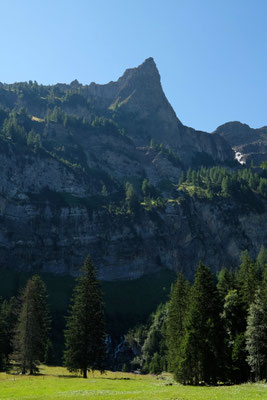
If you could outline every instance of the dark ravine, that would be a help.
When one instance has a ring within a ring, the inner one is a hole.
[[[15,86],[0,84],[0,104],[4,110],[23,107],[25,111],[17,117],[20,125],[40,135],[43,144],[40,148],[23,147],[15,141],[0,139],[0,266],[25,270],[75,274],[89,252],[99,269],[99,277],[103,280],[122,280],[133,279],[165,269],[176,271],[183,270],[190,278],[200,259],[217,271],[222,265],[237,265],[241,251],[247,248],[256,254],[262,244],[266,245],[267,220],[265,211],[245,210],[231,199],[222,199],[215,202],[201,201],[182,194],[180,200],[174,199],[162,188],[161,194],[166,200],[165,204],[150,211],[141,206],[136,214],[113,212],[109,209],[101,194],[104,184],[108,191],[108,199],[121,195],[126,180],[134,181],[148,178],[158,190],[166,180],[169,186],[177,183],[183,169],[191,166],[196,155],[206,155],[215,164],[233,162],[235,144],[221,134],[221,128],[213,135],[186,127],[180,122],[165,96],[161,86],[159,73],[153,59],[149,58],[137,68],[127,70],[117,82],[111,82],[105,85],[82,85],[76,80],[69,85],[63,84],[35,89],[34,83]],[[78,127],[56,118],[46,122],[47,110],[56,105],[65,115],[80,118]],[[106,123],[92,124],[96,117],[112,118],[116,125]],[[151,138],[157,146],[150,146]],[[37,91],[44,91],[42,97]]]

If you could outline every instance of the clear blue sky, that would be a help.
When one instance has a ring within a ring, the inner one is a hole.
[[[49,84],[60,82],[70,82],[76,78],[84,84],[94,81],[98,83],[105,83],[118,78],[126,68],[137,66],[150,56],[154,58],[160,72],[163,88],[178,117],[183,123],[196,129],[211,131],[224,122],[238,120],[254,127],[260,127],[267,124],[267,0],[7,0],[2,0],[0,4],[0,81],[10,83],[17,81],[37,80],[38,83]]]

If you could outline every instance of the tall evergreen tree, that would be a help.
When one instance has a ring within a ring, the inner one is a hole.
[[[198,382],[215,383],[219,380],[224,380],[222,368],[224,349],[224,340],[223,327],[220,318],[220,305],[219,296],[210,269],[200,263],[196,273],[193,287],[191,293],[191,299],[185,329],[185,336],[183,342],[183,359],[181,363],[179,374],[181,380],[188,383],[199,384]]]
[[[264,274],[265,270],[267,270],[267,249],[263,246],[261,246],[261,248],[258,254],[256,261],[256,266],[259,277],[262,278]]]
[[[134,211],[137,209],[138,205],[138,197],[136,192],[132,184],[128,182],[126,182],[125,187],[125,202],[128,209],[128,210],[133,211]]]
[[[99,283],[97,279],[96,272],[91,260],[90,256],[88,256],[81,270],[81,276],[77,279],[77,284],[75,288],[69,317],[67,317],[67,322],[65,334],[65,342],[66,348],[64,356],[65,364],[69,371],[77,372],[80,369],[86,379],[88,370],[104,370],[105,352],[104,310],[104,307]]]
[[[168,366],[170,371],[174,373],[177,379],[179,379],[178,375],[180,362],[181,362],[182,341],[185,333],[185,319],[189,303],[190,285],[188,281],[186,281],[182,273],[179,273],[177,280],[173,286],[170,297],[170,301],[168,305],[167,330],[168,361]]]
[[[48,343],[48,336],[50,328],[50,317],[48,307],[46,287],[39,276],[33,276],[27,283],[22,299],[22,305],[16,329],[14,345],[15,349],[14,358],[20,365],[22,373],[26,373],[28,370],[30,374],[32,374],[37,371],[39,362],[44,361]]]
[[[254,300],[255,293],[258,288],[259,284],[258,276],[255,264],[249,255],[247,250],[241,253],[241,263],[237,274],[237,278],[239,289],[240,294],[244,305],[245,310],[248,311],[249,306]]]
[[[266,267],[263,272],[263,279],[261,283],[261,296],[263,301],[264,307],[267,313],[267,267]]]
[[[226,372],[229,380],[233,382],[238,383],[247,380],[249,372],[248,364],[246,360],[247,354],[245,347],[245,336],[244,334],[246,326],[246,311],[240,295],[236,289],[229,291],[224,300],[222,318],[227,334],[226,344],[227,342],[227,359],[225,365]]]
[[[3,304],[0,303],[0,371],[4,371],[6,370],[6,366],[8,362],[8,359],[9,351],[6,351],[6,347],[5,334],[7,329],[6,320],[3,311]]]
[[[10,366],[10,356],[13,351],[13,342],[14,330],[15,324],[17,320],[17,299],[13,297],[10,301],[4,300],[0,306],[0,371],[8,370]]]
[[[218,275],[218,277],[217,288],[221,299],[224,300],[229,291],[234,289],[235,285],[235,278],[234,273],[231,269],[230,272],[227,268],[223,267],[220,271]]]
[[[252,372],[254,373],[257,381],[263,377],[263,370],[267,371],[266,370],[267,362],[267,315],[258,290],[256,294],[254,302],[250,306],[248,314],[247,322],[246,337],[246,348],[248,352],[247,360]]]

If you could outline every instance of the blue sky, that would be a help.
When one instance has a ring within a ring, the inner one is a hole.
[[[38,83],[49,84],[60,82],[70,82],[75,78],[84,84],[92,82],[105,83],[116,79],[128,68],[137,66],[150,56],[154,58],[160,72],[163,88],[178,117],[186,125],[211,132],[219,125],[229,121],[238,120],[256,128],[267,125],[267,0],[74,0],[2,0],[0,4],[0,81],[10,83],[17,81],[37,80]]]

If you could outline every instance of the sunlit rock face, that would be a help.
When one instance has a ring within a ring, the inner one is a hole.
[[[241,251],[247,248],[256,254],[262,244],[266,244],[266,214],[263,207],[258,211],[244,209],[230,199],[223,199],[214,203],[197,200],[181,193],[179,199],[172,197],[172,190],[177,191],[177,183],[182,171],[193,165],[196,155],[206,155],[213,164],[233,161],[235,144],[227,142],[228,137],[221,137],[221,128],[213,135],[186,127],[180,122],[165,96],[161,86],[159,73],[153,59],[149,58],[137,68],[127,70],[118,81],[102,85],[82,85],[77,81],[68,84],[58,84],[50,88],[44,87],[42,96],[25,84],[21,89],[14,90],[8,85],[0,85],[0,105],[6,110],[23,107],[25,112],[19,115],[18,124],[26,128],[27,134],[32,130],[40,136],[43,145],[39,148],[24,146],[10,140],[0,140],[0,266],[25,270],[75,274],[89,252],[98,268],[99,277],[104,280],[133,279],[165,269],[184,271],[191,278],[200,259],[217,271],[222,265],[237,265]],[[142,204],[141,184],[146,177],[153,185],[166,203],[148,210],[143,203],[135,213],[122,212],[118,206],[125,196],[124,184],[128,180],[139,185],[139,200]],[[64,114],[64,118],[47,121],[47,110],[57,105]],[[113,120],[112,124],[101,123],[95,124],[96,119]],[[65,116],[78,119],[69,123]],[[106,194],[110,200],[110,205],[105,200]],[[48,90],[53,94],[47,95]]]

